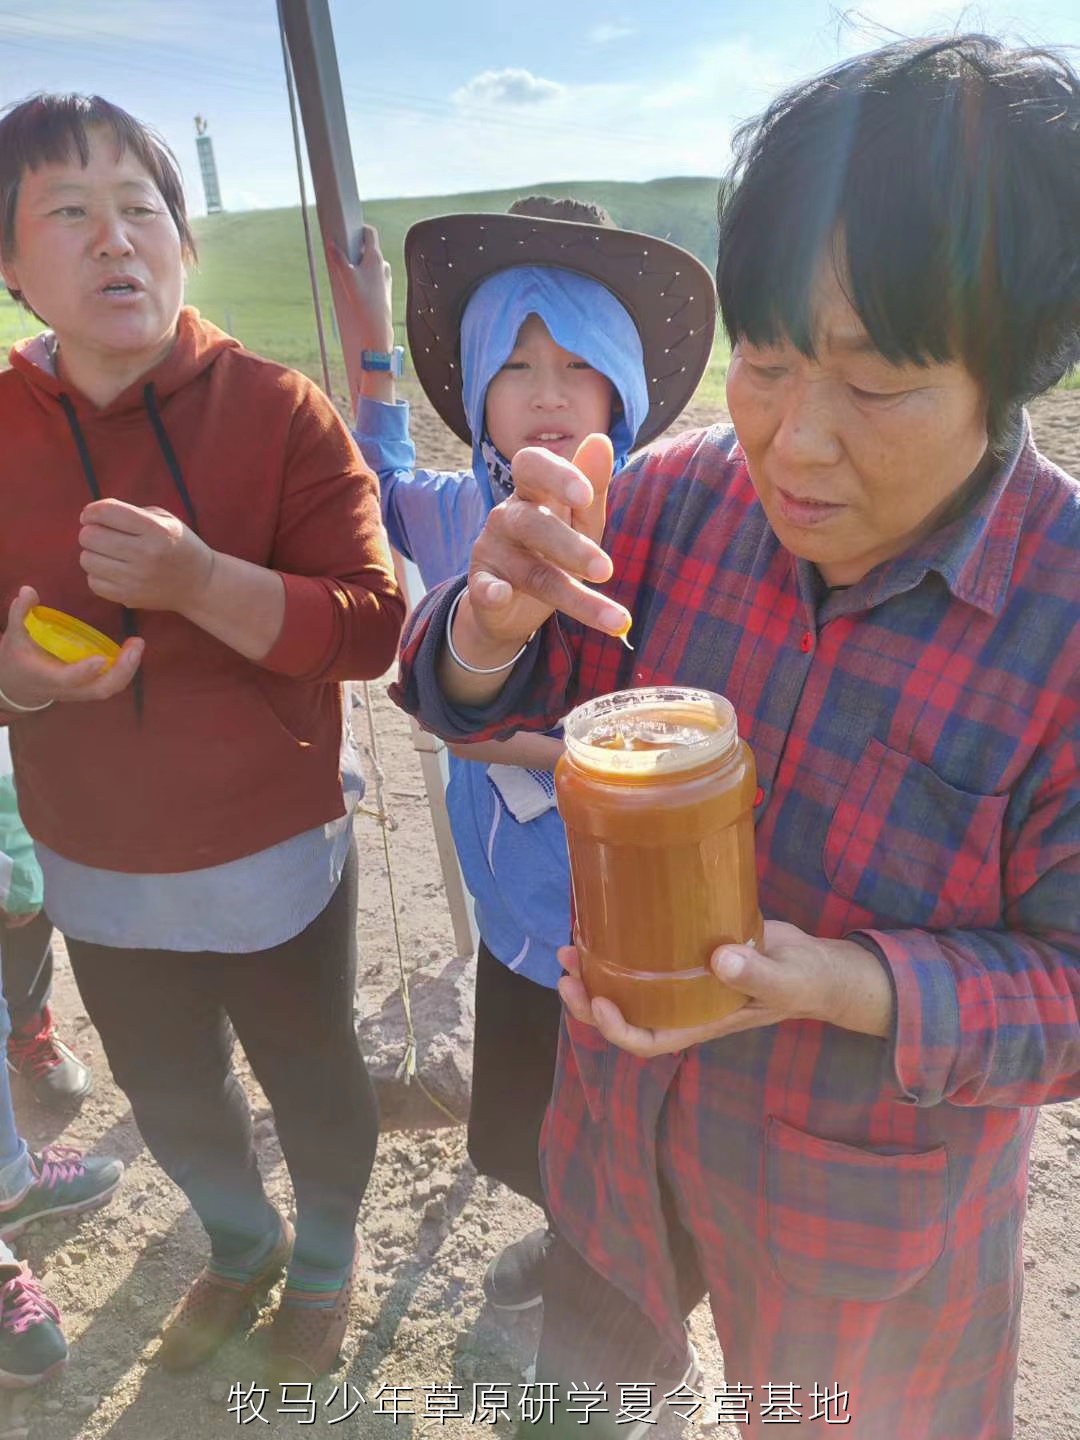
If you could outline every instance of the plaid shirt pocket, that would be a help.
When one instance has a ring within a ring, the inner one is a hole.
[[[947,1158],[944,1147],[916,1153],[881,1153],[810,1135],[774,1117],[768,1123],[766,1159],[766,1198],[770,1252],[775,1268],[786,1283],[799,1291],[846,1300],[882,1302],[903,1294],[926,1276],[944,1251],[948,1218]]]
[[[894,925],[942,929],[999,925],[1002,906],[1001,875],[1002,827],[1008,796],[975,794],[955,788],[927,766],[871,738],[854,769],[831,820],[824,847],[824,869],[832,890],[865,909],[879,929]]]

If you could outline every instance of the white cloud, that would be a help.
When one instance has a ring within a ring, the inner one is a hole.
[[[636,28],[627,24],[615,22],[595,24],[587,33],[587,39],[591,44],[605,45],[615,41],[631,37],[637,33]]]
[[[566,87],[553,81],[536,76],[526,69],[510,67],[499,70],[486,70],[474,76],[451,96],[455,104],[465,106],[473,104],[523,106],[547,102],[564,94]]]

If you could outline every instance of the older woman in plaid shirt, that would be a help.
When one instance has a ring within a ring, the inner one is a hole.
[[[561,988],[568,1015],[544,1141],[545,1185],[562,1240],[546,1301],[538,1377],[569,1382],[645,1378],[645,1338],[607,1334],[597,1296],[613,1283],[645,1309],[668,1344],[683,1344],[673,1254],[691,1255],[709,1292],[735,1414],[753,1435],[770,1423],[845,1423],[859,1440],[993,1440],[1012,1435],[1028,1158],[1038,1106],[1080,1095],[1080,486],[1038,454],[1022,405],[1061,378],[1080,353],[1080,82],[1064,60],[973,35],[886,47],[785,94],[739,138],[734,183],[721,208],[718,290],[733,349],[727,392],[734,429],[691,434],[643,455],[609,486],[602,444],[574,466],[527,450],[514,461],[515,495],[491,515],[464,578],[431,595],[415,617],[404,652],[400,701],[451,738],[545,725],[579,700],[629,684],[700,683],[730,696],[759,765],[758,847],[764,950],[720,949],[712,966],[752,998],[727,1021],[691,1032],[634,1029],[608,1001],[588,1002],[569,948]],[[448,607],[461,589],[452,638],[459,664],[445,644]],[[632,615],[635,653],[613,640]]]

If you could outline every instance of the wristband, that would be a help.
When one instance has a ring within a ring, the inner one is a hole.
[[[513,667],[524,654],[535,634],[531,635],[510,659],[494,667],[477,667],[463,660],[455,649],[452,639],[452,629],[460,602],[467,592],[466,586],[454,597],[449,610],[445,630],[445,642],[450,655],[456,665],[467,673],[481,675],[495,674]]]
[[[404,373],[404,347],[395,346],[389,351],[362,350],[360,358],[361,369],[370,372],[384,372],[395,378],[401,378]]]
[[[51,699],[43,704],[32,706],[21,705],[13,701],[0,688],[0,705],[16,713],[34,713],[48,708],[55,702]]]

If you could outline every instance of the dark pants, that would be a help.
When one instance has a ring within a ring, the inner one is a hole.
[[[540,985],[502,965],[481,940],[477,957],[472,1085],[467,1141],[469,1155],[478,1173],[498,1179],[515,1192],[544,1206],[539,1170],[539,1134],[552,1089],[561,1015],[561,1001],[557,991]]]
[[[0,963],[2,967],[3,983],[13,1028],[18,1029],[39,1015],[49,999],[53,974],[52,925],[43,911],[27,924],[16,928],[0,925]]]
[[[581,1437],[581,1403],[570,1398],[571,1389],[586,1387],[604,1391],[604,1409],[591,1413],[589,1428],[601,1440],[612,1440],[625,1432],[617,1418],[624,1387],[648,1386],[649,1400],[658,1402],[682,1381],[686,1356],[673,1354],[670,1345],[649,1319],[624,1294],[593,1268],[558,1234],[545,1266],[543,1323],[536,1363],[535,1382],[553,1383],[556,1403],[545,1412],[539,1427],[558,1437]],[[690,1236],[678,1221],[668,1196],[664,1196],[664,1209],[682,1312],[687,1316],[706,1293],[706,1287]],[[523,1440],[538,1426],[522,1422],[516,1433]]]
[[[560,995],[502,966],[481,940],[477,959],[473,1077],[468,1133],[468,1152],[478,1172],[497,1178],[520,1194],[544,1206],[539,1163],[539,1135],[552,1090],[562,1012]],[[544,1269],[543,1327],[536,1365],[537,1382],[557,1382],[561,1399],[568,1385],[605,1381],[612,1406],[608,1424],[590,1416],[590,1428],[612,1438],[624,1432],[615,1423],[620,1383],[646,1382],[656,1375],[671,1389],[670,1370],[683,1359],[673,1355],[652,1322],[626,1296],[596,1272],[557,1234]],[[665,1209],[683,1312],[688,1315],[706,1291],[691,1241],[665,1195]],[[580,1440],[581,1416],[558,1405],[540,1421],[540,1427]],[[538,1427],[531,1419],[518,1428],[522,1438]]]
[[[352,850],[339,887],[322,913],[300,934],[284,944],[246,955],[121,949],[68,940],[72,966],[87,1012],[99,1033],[116,1083],[128,1098],[142,1136],[155,1159],[186,1194],[210,1236],[213,1256],[221,1261],[235,1260],[276,1229],[276,1218],[266,1198],[257,1167],[248,1100],[230,1061],[235,1034],[273,1110],[277,1131],[297,1199],[297,1260],[313,1267],[342,1268],[352,1259],[356,1219],[374,1159],[378,1130],[377,1102],[356,1038],[353,1009],[356,971],[357,860]]]

